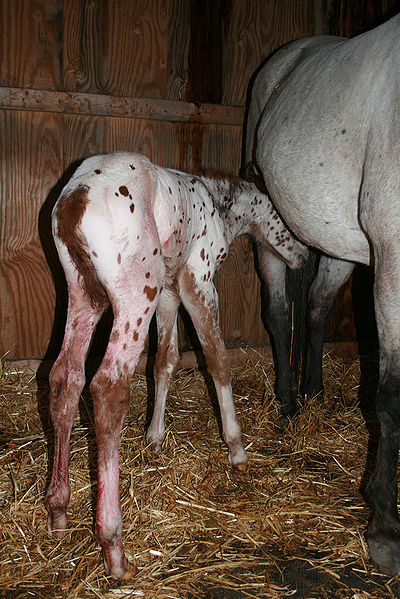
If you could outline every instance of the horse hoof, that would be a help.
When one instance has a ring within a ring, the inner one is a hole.
[[[281,415],[278,421],[278,427],[281,429],[285,429],[288,427],[290,420],[290,418],[286,415]]]
[[[302,394],[305,400],[309,400],[316,399],[319,401],[322,401],[324,397],[324,387],[310,386],[305,385]]]
[[[281,414],[278,421],[278,427],[281,429],[287,429],[289,425],[290,422],[297,412],[297,407],[294,409]]]
[[[164,435],[162,435],[154,438],[149,436],[146,438],[147,446],[152,452],[159,453],[162,451],[162,448],[164,440]]]
[[[246,471],[248,459],[241,442],[235,441],[228,444],[228,460],[230,464],[233,468],[238,470],[242,472]]]
[[[138,568],[137,567],[134,563],[130,562],[129,563],[128,569],[125,573],[120,579],[120,580],[125,581],[129,581],[135,578],[138,572]]]
[[[242,473],[246,473],[247,471],[248,466],[247,463],[242,463],[235,465],[235,468]]]
[[[49,537],[59,540],[65,537],[68,531],[68,527],[67,520],[65,512],[57,514],[53,513],[49,513],[47,521],[47,530]]]
[[[372,560],[376,565],[379,571],[391,577],[396,576],[400,571],[400,541],[392,539],[383,539],[374,538],[367,533],[366,535],[370,554]]]

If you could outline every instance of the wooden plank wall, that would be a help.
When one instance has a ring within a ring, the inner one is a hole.
[[[248,81],[261,60],[283,43],[302,36],[333,32],[350,34],[353,16],[358,28],[380,18],[392,7],[389,0],[362,2],[369,21],[365,22],[359,3],[331,0],[12,0],[0,0],[0,172],[0,356],[16,359],[54,356],[61,340],[65,316],[65,286],[50,235],[50,211],[63,184],[81,159],[91,154],[119,150],[140,151],[157,164],[194,172],[209,166],[232,173],[238,173],[241,150],[242,124]],[[246,343],[257,346],[269,343],[260,318],[260,289],[253,265],[252,247],[245,238],[235,241],[228,258],[216,278],[220,293],[221,323],[227,345],[233,347]],[[354,336],[350,296],[335,310],[333,330],[339,335],[344,321],[346,335]],[[187,347],[192,342],[180,326],[180,344]]]

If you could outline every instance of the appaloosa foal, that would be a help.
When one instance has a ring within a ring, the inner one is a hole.
[[[96,532],[103,550],[106,571],[116,578],[133,576],[135,568],[128,561],[123,551],[121,537],[122,523],[119,493],[119,445],[122,422],[129,405],[129,382],[143,348],[152,314],[157,310],[158,346],[155,368],[156,392],[154,414],[147,435],[148,443],[160,450],[164,432],[164,408],[169,385],[178,361],[177,332],[177,311],[181,300],[191,317],[204,351],[209,370],[213,377],[220,407],[224,438],[228,447],[230,463],[243,471],[246,467],[247,458],[241,442],[241,433],[233,402],[227,353],[218,324],[217,294],[213,282],[214,273],[226,257],[230,242],[238,235],[247,233],[271,247],[292,267],[300,267],[308,251],[291,236],[274,210],[267,196],[261,194],[253,184],[242,181],[234,184],[227,181],[197,177],[155,166],[144,156],[134,153],[117,153],[92,157],[84,161],[63,190],[53,212],[53,235],[68,285],[69,297],[67,322],[62,349],[50,375],[50,403],[55,435],[55,447],[52,477],[46,496],[49,532],[59,537],[67,526],[66,509],[70,493],[68,481],[68,461],[70,432],[85,379],[84,363],[94,329],[107,305],[111,303],[114,320],[105,356],[89,387],[94,401],[96,434],[98,449],[98,478]]]

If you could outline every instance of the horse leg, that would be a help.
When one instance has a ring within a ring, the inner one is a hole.
[[[160,451],[163,443],[165,427],[164,422],[164,417],[166,402],[169,386],[174,375],[179,359],[177,332],[177,314],[180,301],[179,296],[171,289],[164,288],[161,293],[156,313],[157,320],[158,348],[156,356],[154,369],[155,389],[155,399],[152,419],[146,435],[147,442],[154,451]]]
[[[54,454],[51,480],[46,495],[45,503],[48,514],[48,533],[58,538],[62,537],[67,527],[66,511],[70,495],[70,490],[68,477],[69,445],[71,429],[78,405],[79,400],[85,381],[84,363],[93,331],[104,309],[94,309],[77,281],[69,285],[68,313],[65,333],[61,351],[50,373],[49,379],[50,387],[50,410],[54,431]]]
[[[324,332],[337,295],[340,289],[349,278],[354,268],[354,263],[336,259],[321,255],[317,274],[311,285],[309,292],[307,310],[308,340],[306,354],[303,390],[303,394],[311,398],[318,396],[321,400],[323,395],[322,362]]]
[[[134,276],[127,269],[126,278],[120,280],[116,287],[115,280],[111,277],[112,284],[105,285],[113,307],[114,320],[109,342],[103,360],[90,385],[90,389],[94,402],[95,424],[98,455],[96,529],[96,535],[102,547],[106,573],[116,578],[131,578],[136,572],[135,566],[129,564],[122,547],[122,520],[119,489],[119,448],[123,419],[129,407],[129,383],[143,349],[150,321],[156,306],[160,281],[154,277],[147,280],[144,274],[137,269]],[[149,299],[143,293],[143,299],[136,294],[139,289],[150,289],[155,290]],[[132,286],[135,281],[132,294],[128,291]]]
[[[287,426],[290,417],[294,415],[298,408],[296,399],[297,395],[297,386],[290,362],[290,314],[286,294],[286,264],[274,255],[263,245],[257,244],[258,265],[267,293],[267,298],[263,305],[263,312],[275,351],[276,371],[276,382],[275,391],[277,399],[281,406],[281,416],[279,422],[279,426]]]
[[[213,379],[219,403],[222,425],[223,437],[228,447],[229,463],[242,471],[246,471],[247,457],[242,444],[240,427],[234,405],[230,379],[229,358],[223,340],[219,325],[218,304],[217,294],[212,281],[196,281],[194,274],[185,268],[180,274],[178,282],[180,296],[184,305],[190,316],[199,338],[206,360],[208,369]]]
[[[400,330],[399,316],[400,278],[400,267],[397,259],[398,253],[398,243],[396,239],[390,247],[387,242],[375,251],[375,275],[374,294],[380,353],[379,372],[379,381],[376,399],[376,411],[380,426],[380,437],[375,467],[366,489],[366,494],[373,509],[373,516],[366,534],[371,558],[383,572],[393,576],[400,572],[400,523],[397,505],[398,493],[397,470],[400,439],[400,350],[399,346]]]

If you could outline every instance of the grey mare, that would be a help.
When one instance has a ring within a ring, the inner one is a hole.
[[[322,388],[321,365],[322,329],[337,291],[350,275],[356,262],[373,266],[375,273],[374,296],[380,355],[376,410],[380,425],[380,438],[375,468],[367,486],[366,494],[373,510],[373,515],[366,534],[372,559],[382,571],[394,576],[400,569],[400,524],[397,506],[398,489],[397,470],[400,435],[400,14],[384,24],[352,39],[325,36],[298,40],[287,45],[272,56],[258,72],[251,93],[246,136],[245,167],[258,173],[280,214],[299,239],[324,252],[310,295],[310,314],[315,332],[309,351],[305,391],[313,395]],[[261,270],[274,301],[284,298],[283,263],[267,254],[263,254]],[[295,400],[288,398],[289,412]]]

